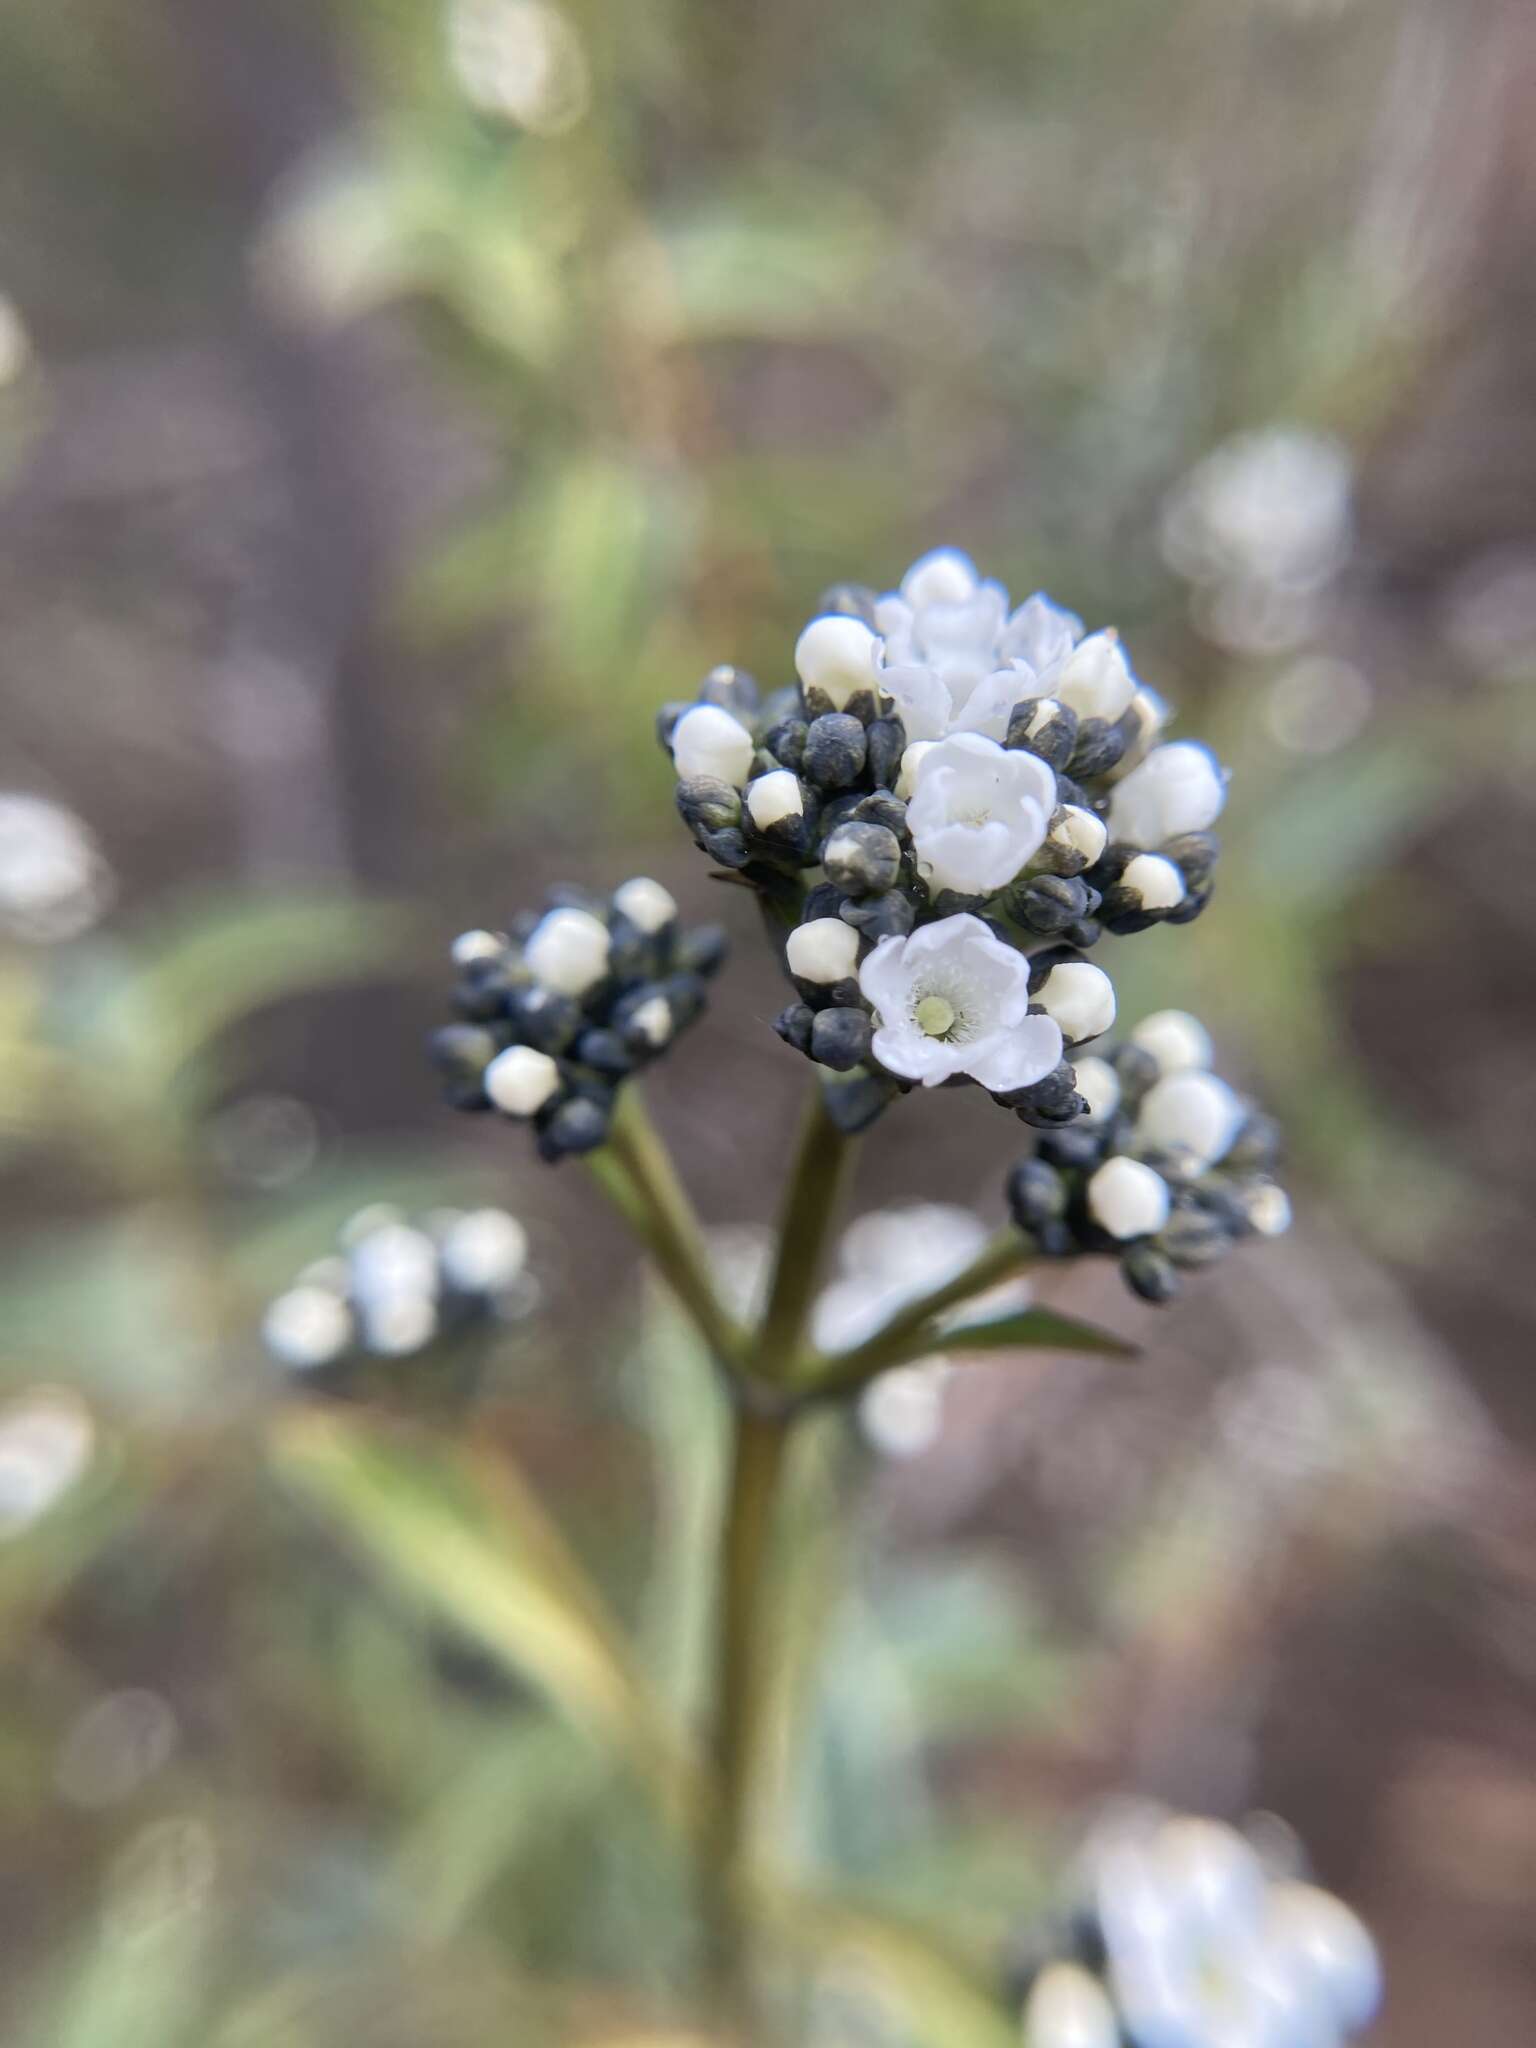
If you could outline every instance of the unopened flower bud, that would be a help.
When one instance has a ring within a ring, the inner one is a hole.
[[[796,670],[807,691],[818,690],[835,709],[840,709],[861,690],[875,691],[877,636],[861,619],[839,616],[825,616],[812,620],[799,637],[794,656]]]
[[[700,686],[699,695],[701,703],[719,707],[737,714],[745,724],[754,718],[758,710],[760,695],[756,681],[749,673],[733,664],[723,663],[711,669]]]
[[[607,971],[611,940],[606,924],[585,910],[563,908],[550,911],[539,923],[525,948],[524,961],[537,981],[560,994],[579,996],[602,979]]]
[[[1067,1185],[1053,1166],[1038,1158],[1026,1158],[1018,1162],[1010,1172],[1006,1185],[1006,1196],[1013,1219],[1021,1230],[1033,1234],[1043,1225],[1057,1220],[1064,1214],[1067,1200]]]
[[[1142,1162],[1120,1154],[1106,1161],[1093,1175],[1087,1185],[1087,1205],[1093,1220],[1113,1238],[1127,1240],[1150,1236],[1161,1230],[1170,1212],[1170,1190],[1160,1174]]]
[[[1115,1068],[1107,1060],[1094,1056],[1086,1056],[1074,1062],[1077,1091],[1087,1104],[1086,1120],[1100,1124],[1114,1115],[1121,1102],[1121,1082]]]
[[[696,836],[719,832],[737,826],[743,813],[740,795],[729,783],[714,775],[701,775],[684,779],[677,785],[676,798],[678,810]]]
[[[860,942],[858,933],[837,917],[816,919],[798,926],[789,934],[786,944],[786,959],[790,973],[801,981],[830,985],[856,975]]]
[[[1119,888],[1133,898],[1141,910],[1151,912],[1172,909],[1184,900],[1186,892],[1183,876],[1173,861],[1157,854],[1140,853],[1127,864],[1121,875]]]
[[[429,1043],[430,1057],[441,1082],[445,1098],[451,1106],[465,1109],[486,1107],[482,1076],[498,1051],[497,1041],[491,1033],[471,1024],[456,1024],[441,1028],[433,1034]]]
[[[680,778],[711,777],[739,788],[750,775],[755,751],[752,736],[738,718],[716,705],[701,703],[680,717],[672,733],[673,760]]]
[[[1273,1182],[1264,1182],[1248,1191],[1242,1203],[1249,1226],[1260,1236],[1269,1237],[1282,1235],[1289,1229],[1292,1219],[1291,1203],[1284,1190]]]
[[[1034,1981],[1023,2016],[1021,2048],[1118,2048],[1121,2036],[1114,2008],[1100,1983],[1080,1964],[1057,1961],[1046,1966]]]
[[[865,766],[867,747],[865,727],[855,718],[843,712],[830,712],[814,719],[808,729],[802,765],[805,778],[821,790],[845,789],[857,780]]]
[[[1077,744],[1079,725],[1077,713],[1054,697],[1025,699],[1014,708],[1007,730],[1006,748],[1033,751],[1057,772],[1065,770]]]
[[[494,1105],[506,1114],[521,1118],[533,1117],[560,1092],[563,1085],[559,1067],[549,1055],[526,1045],[515,1045],[498,1054],[485,1070],[483,1081],[484,1091]]]
[[[1158,847],[1177,836],[1207,830],[1221,810],[1225,799],[1225,776],[1211,751],[1196,741],[1182,741],[1156,746],[1138,767],[1116,785],[1111,800],[1109,825],[1115,839],[1140,847]]]
[[[1116,722],[1132,702],[1136,687],[1117,633],[1111,628],[1086,636],[1069,655],[1055,683],[1055,694],[1082,718]]]
[[[1222,1159],[1228,1153],[1244,1119],[1243,1104],[1231,1088],[1217,1076],[1204,1070],[1190,1069],[1162,1077],[1145,1096],[1136,1115],[1137,1145],[1178,1155],[1191,1167],[1199,1170]]]
[[[272,1301],[262,1322],[262,1338],[268,1350],[279,1363],[297,1371],[312,1371],[336,1361],[349,1346],[353,1337],[353,1317],[343,1296],[322,1285],[300,1284]]]
[[[780,1037],[798,1051],[808,1055],[811,1047],[811,1036],[816,1014],[806,1003],[795,1003],[783,1010],[774,1021],[774,1029]]]
[[[1066,765],[1068,775],[1081,783],[1106,775],[1119,761],[1125,746],[1125,731],[1120,721],[1110,722],[1101,717],[1086,717],[1081,720],[1072,753]]]
[[[450,950],[450,958],[455,966],[463,969],[504,958],[507,952],[507,942],[504,936],[475,928],[460,935],[454,941]]]
[[[1037,858],[1042,865],[1048,864],[1056,873],[1069,876],[1077,875],[1097,862],[1107,843],[1107,830],[1102,821],[1090,810],[1077,804],[1066,803],[1059,806],[1053,815],[1041,853]]]
[[[900,873],[901,847],[894,834],[883,826],[870,824],[848,824],[837,829],[828,840],[823,851],[823,864],[829,880],[848,894],[861,897],[880,894],[890,889]]]
[[[1177,1269],[1167,1255],[1149,1242],[1140,1242],[1131,1245],[1121,1257],[1120,1268],[1127,1285],[1141,1298],[1153,1304],[1166,1304],[1178,1294],[1179,1278]]]
[[[746,809],[758,831],[765,832],[787,823],[798,823],[805,811],[804,791],[796,776],[787,769],[779,769],[760,777],[748,784],[745,793]]]
[[[646,877],[636,877],[624,883],[615,891],[613,899],[614,909],[647,936],[653,936],[675,920],[678,910],[677,902],[662,885]]]
[[[537,1142],[540,1155],[547,1161],[591,1151],[607,1141],[611,1116],[611,1106],[587,1096],[577,1096],[561,1104],[540,1128]]]
[[[1129,1043],[1144,1050],[1155,1059],[1159,1072],[1166,1075],[1194,1068],[1209,1068],[1213,1057],[1213,1048],[1209,1034],[1199,1020],[1187,1012],[1170,1009],[1153,1013],[1141,1021],[1130,1034]]]
[[[842,899],[838,914],[841,921],[853,928],[865,939],[874,942],[887,937],[904,937],[912,931],[916,921],[916,910],[912,901],[898,889],[893,888],[875,896]]]
[[[834,1008],[816,1012],[811,1031],[810,1046],[811,1056],[819,1063],[837,1072],[846,1072],[859,1065],[869,1056],[873,1027],[870,1016],[861,1008]]]
[[[901,757],[897,780],[894,786],[894,794],[903,801],[909,801],[915,789],[918,768],[925,757],[939,742],[931,740],[913,742],[905,748]]]
[[[1098,899],[1081,878],[1044,874],[1021,880],[1008,894],[1006,907],[1010,915],[1030,930],[1043,936],[1056,936],[1089,914]]]
[[[762,750],[782,767],[798,772],[802,764],[808,725],[804,718],[792,717],[781,720],[770,729],[764,738]]]
[[[1067,961],[1052,968],[1034,998],[1057,1023],[1067,1044],[1072,1046],[1100,1036],[1115,1021],[1116,1005],[1113,985],[1107,973],[1087,962]]]
[[[716,973],[725,960],[728,949],[728,937],[722,925],[711,924],[693,927],[680,934],[674,949],[674,959],[678,969],[708,978]]]
[[[1210,1264],[1226,1254],[1232,1243],[1232,1234],[1217,1214],[1204,1207],[1186,1206],[1173,1210],[1166,1224],[1158,1234],[1157,1244],[1180,1268],[1195,1269]]]
[[[878,789],[893,790],[902,766],[906,749],[905,731],[899,719],[882,717],[871,722],[866,731],[867,765],[870,777]]]

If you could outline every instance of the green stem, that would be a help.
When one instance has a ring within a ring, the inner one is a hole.
[[[751,1358],[758,1375],[771,1383],[784,1381],[803,1343],[805,1327],[820,1278],[830,1226],[836,1212],[853,1155],[854,1145],[833,1123],[817,1083],[807,1111],[781,1214],[777,1251],[762,1327]]]
[[[664,1142],[648,1114],[638,1084],[631,1079],[619,1092],[608,1144],[589,1156],[589,1165],[599,1183],[646,1246],[661,1273],[695,1325],[715,1360],[729,1371],[740,1365],[744,1341],[742,1332],[719,1303],[699,1222]]]
[[[901,1309],[882,1329],[853,1350],[829,1359],[816,1359],[803,1366],[796,1377],[805,1395],[817,1402],[854,1394],[878,1373],[933,1351],[940,1335],[931,1327],[937,1317],[1020,1271],[1031,1259],[1028,1247],[1017,1229],[1003,1228],[962,1272]]]

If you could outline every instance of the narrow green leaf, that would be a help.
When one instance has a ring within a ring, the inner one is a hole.
[[[1036,1306],[1011,1314],[964,1324],[945,1330],[932,1348],[948,1353],[977,1352],[1016,1349],[1058,1350],[1124,1357],[1138,1356],[1139,1347],[1113,1334],[1050,1309]]]
[[[539,1503],[510,1468],[412,1431],[307,1411],[284,1418],[273,1434],[272,1457],[280,1478],[313,1503],[396,1589],[420,1608],[466,1633],[599,1742],[630,1757],[672,1818],[687,1826],[698,1818],[702,1795],[696,1763],[667,1723],[598,1594]]]

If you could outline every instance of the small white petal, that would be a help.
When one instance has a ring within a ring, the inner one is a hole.
[[[1116,1004],[1113,985],[1107,973],[1087,962],[1065,962],[1053,968],[1034,998],[1058,1024],[1069,1046],[1098,1037],[1114,1023]]]
[[[465,1292],[492,1294],[508,1288],[525,1266],[528,1247],[527,1231],[516,1218],[501,1210],[486,1207],[455,1219],[443,1236],[440,1255],[443,1270],[452,1285]]]
[[[1268,1885],[1263,1866],[1251,1844],[1235,1829],[1214,1819],[1180,1815],[1168,1820],[1158,1831],[1151,1848],[1160,1881],[1183,1902],[1182,1910],[1190,1924],[1197,1924],[1206,1934],[1219,1933],[1236,1942],[1258,1928]]]
[[[1054,696],[1084,717],[1100,718],[1113,723],[1128,709],[1136,692],[1136,682],[1129,669],[1118,635],[1110,629],[1093,634],[1079,643],[1066,660],[1051,684]]]
[[[1116,1239],[1127,1240],[1149,1235],[1160,1229],[1167,1220],[1170,1208],[1170,1195],[1167,1185],[1157,1172],[1140,1161],[1117,1155],[1100,1166],[1088,1182],[1087,1201],[1090,1213],[1103,1229]]]
[[[1159,1078],[1146,1095],[1137,1113],[1136,1132],[1138,1146],[1181,1153],[1197,1169],[1219,1162],[1230,1148],[1245,1117],[1242,1102],[1228,1084],[1215,1075],[1202,1070],[1192,1069]]]
[[[894,794],[903,801],[910,800],[921,763],[936,744],[936,740],[920,740],[909,744],[903,753]]]
[[[1092,812],[1081,806],[1067,804],[1058,808],[1053,817],[1048,835],[1048,842],[1060,850],[1080,854],[1089,866],[1097,861],[1107,843],[1108,833],[1105,824]]]
[[[647,877],[635,877],[621,885],[613,895],[614,908],[642,933],[653,935],[677,918],[678,909],[676,901],[663,885]]]
[[[1121,877],[1122,885],[1139,899],[1142,910],[1149,912],[1174,908],[1185,899],[1186,889],[1182,874],[1175,863],[1157,854],[1141,853],[1128,863]]]
[[[1206,830],[1219,815],[1225,800],[1225,776],[1211,752],[1198,742],[1182,741],[1154,747],[1143,762],[1114,787],[1108,821],[1113,838],[1142,847],[1154,847],[1183,834]]]
[[[796,669],[805,688],[819,688],[835,707],[842,708],[859,690],[875,689],[877,640],[870,628],[858,619],[827,615],[809,622],[797,641],[794,658]]]
[[[1056,1963],[1047,1966],[1035,1981],[1025,2008],[1022,2026],[1022,2048],[1118,2048],[1120,2034],[1114,2008],[1098,1981],[1078,1964]]]
[[[1165,1075],[1193,1068],[1209,1068],[1213,1058],[1213,1046],[1206,1028],[1190,1013],[1173,1008],[1150,1014],[1130,1034],[1130,1042],[1151,1053],[1156,1060],[1161,1073]]]
[[[972,559],[958,549],[942,547],[928,552],[912,564],[902,579],[901,595],[911,607],[917,609],[936,604],[961,604],[973,597],[981,580]]]
[[[347,1348],[352,1336],[352,1316],[344,1299],[334,1291],[315,1285],[302,1285],[289,1290],[271,1303],[262,1322],[262,1336],[268,1350],[283,1364],[299,1370],[315,1369],[333,1361]]]
[[[803,793],[798,779],[789,769],[779,769],[762,776],[747,785],[745,796],[746,807],[754,824],[763,832],[784,821],[801,817],[804,811]]]
[[[652,1046],[658,1048],[666,1044],[672,1034],[673,1024],[670,1006],[663,995],[656,995],[637,1006],[630,1016],[630,1022]]]
[[[493,1105],[507,1114],[519,1117],[533,1117],[560,1089],[562,1080],[554,1058],[534,1048],[520,1045],[503,1050],[487,1065],[482,1084]]]
[[[607,971],[611,940],[607,926],[590,912],[566,906],[549,912],[539,921],[524,950],[525,964],[538,982],[559,993],[578,997],[602,979]]]
[[[1076,1091],[1088,1102],[1086,1121],[1103,1122],[1115,1113],[1121,1098],[1121,1085],[1115,1068],[1107,1061],[1094,1055],[1073,1061]]]
[[[791,931],[786,944],[786,956],[790,973],[800,979],[820,984],[832,984],[849,978],[857,972],[859,937],[856,931],[838,917],[812,919]]]
[[[1299,1973],[1322,1998],[1338,2024],[1351,2033],[1368,2024],[1380,2002],[1382,1984],[1380,1963],[1374,1942],[1362,1921],[1340,1900],[1315,1885],[1288,1883],[1274,1886],[1269,1895],[1268,1937],[1280,1951],[1286,1967]]]
[[[981,734],[962,731],[934,745],[920,761],[907,816],[920,871],[933,893],[949,888],[966,895],[989,895],[1015,878],[1042,843],[1055,798],[1055,778],[1047,764],[1028,752],[1009,751]]]
[[[673,729],[671,745],[674,764],[680,778],[708,776],[741,788],[750,773],[755,751],[751,734],[739,720],[720,706],[700,703],[681,715]]]

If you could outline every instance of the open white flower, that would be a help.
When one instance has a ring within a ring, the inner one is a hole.
[[[882,939],[860,969],[860,988],[877,1013],[872,1052],[886,1071],[930,1088],[957,1074],[969,1075],[994,1094],[1034,1085],[1055,1069],[1062,1056],[1062,1031],[1050,1017],[1029,1014],[1028,965],[1023,957],[998,939],[978,917],[961,913],[922,927],[907,936]]]
[[[883,596],[876,605],[876,624],[882,636],[880,684],[895,700],[910,741],[933,740],[958,731],[976,731],[1001,742],[1006,735],[1011,710],[1018,702],[1043,695],[1054,695],[1082,715],[1117,720],[1131,702],[1136,686],[1113,630],[1084,637],[1083,622],[1038,592],[1010,614],[1008,592],[1000,582],[982,578],[968,555],[947,547],[924,556],[908,570],[898,591]]]
[[[1164,1817],[1145,1821],[1103,1844],[1095,1859],[1095,1892],[1108,1958],[1108,1974],[1124,2029],[1134,2042],[1158,2048],[1334,2048],[1368,2021],[1379,1999],[1379,1972],[1374,1945],[1364,1927],[1341,1902],[1311,1887],[1273,1880],[1253,1847],[1233,1829],[1211,1820]]]
[[[919,760],[907,817],[921,873],[933,894],[948,888],[965,895],[988,895],[1015,879],[1043,842],[1056,804],[1056,777],[1045,761],[1026,751],[1009,751],[982,734],[961,731],[930,747]]]
[[[1222,810],[1226,792],[1225,774],[1209,749],[1196,741],[1178,741],[1154,747],[1145,760],[1114,788],[1108,825],[1112,839],[1143,847],[1156,847],[1180,835],[1206,830]]]

